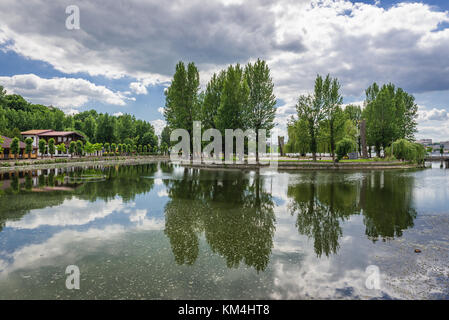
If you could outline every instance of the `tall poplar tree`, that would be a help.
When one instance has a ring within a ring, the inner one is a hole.
[[[324,102],[323,106],[325,110],[326,114],[326,118],[328,127],[328,137],[330,152],[334,160],[335,157],[336,137],[339,131],[343,129],[344,123],[341,106],[343,99],[339,92],[340,88],[340,84],[336,78],[331,79],[330,75],[327,75],[323,83],[322,90],[322,94]]]
[[[324,120],[326,116],[325,99],[323,87],[323,78],[318,75],[315,81],[314,91],[314,95],[301,95],[298,100],[296,107],[298,115],[298,120],[306,121],[309,133],[310,149],[312,153],[313,157],[313,162],[317,160],[316,154],[318,149],[317,140],[319,134],[320,128],[320,123]]]
[[[184,129],[188,131],[191,137],[193,132],[193,121],[200,120],[199,113],[198,93],[199,91],[199,74],[198,70],[193,62],[188,64],[187,70],[183,62],[179,62],[176,66],[176,69],[171,84],[165,92],[166,100],[164,111],[164,115],[168,125],[171,130],[176,129]]]
[[[216,119],[221,102],[222,93],[226,76],[226,71],[222,70],[218,75],[214,73],[211,79],[207,85],[201,110],[201,117],[203,128],[207,129],[212,128],[216,128]]]
[[[217,113],[215,122],[218,128],[224,133],[224,129],[240,129],[244,130],[249,126],[245,119],[249,95],[249,88],[244,76],[243,70],[238,63],[236,66],[229,66],[227,70],[222,92],[220,105]]]
[[[258,59],[254,64],[248,63],[244,74],[246,83],[248,86],[249,92],[248,101],[246,109],[246,119],[248,127],[255,130],[256,134],[256,146],[258,149],[258,143],[259,139],[258,130],[263,129],[270,131],[274,126],[274,122],[276,110],[276,98],[273,92],[274,86],[272,79],[270,75],[270,70],[265,61]],[[259,161],[259,152],[265,152],[265,150],[257,150],[256,155],[256,161]]]

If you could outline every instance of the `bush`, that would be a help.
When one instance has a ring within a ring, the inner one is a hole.
[[[355,142],[351,139],[347,138],[343,138],[343,139],[339,141],[336,145],[336,150],[337,158],[338,162],[340,160],[356,148],[356,146]]]
[[[403,161],[412,161],[421,164],[423,163],[427,154],[426,148],[422,145],[417,143],[411,142],[405,139],[399,139],[392,144],[392,148],[389,148],[386,149],[386,154],[391,154],[391,149],[392,149],[394,157]]]

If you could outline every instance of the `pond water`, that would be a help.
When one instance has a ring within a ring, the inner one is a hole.
[[[80,167],[3,174],[0,183],[0,299],[309,299],[449,299],[449,170],[434,162],[433,168],[419,170],[362,171],[355,172],[331,171],[310,172],[306,171],[270,172],[192,169],[164,162],[156,162],[141,165]],[[66,268],[74,264],[80,269],[80,290],[66,289]]]

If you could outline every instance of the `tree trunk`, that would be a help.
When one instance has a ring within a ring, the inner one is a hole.
[[[335,148],[334,133],[334,125],[333,121],[330,121],[330,148],[332,159],[334,162],[335,160],[335,156],[334,152]]]
[[[317,151],[317,143],[315,135],[315,131],[313,127],[311,126],[309,126],[309,131],[311,138],[311,143],[310,145],[313,158],[313,160],[315,163],[317,159],[316,155]]]
[[[258,146],[259,139],[258,130],[256,130],[256,163],[259,163],[259,144]]]

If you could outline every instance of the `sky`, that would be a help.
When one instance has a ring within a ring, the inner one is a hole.
[[[328,74],[339,79],[345,104],[363,102],[365,89],[374,82],[381,84],[391,82],[415,96],[419,109],[417,138],[431,138],[435,141],[449,141],[449,1],[441,0],[411,1],[371,0],[359,1],[335,0],[230,0],[212,1],[182,0],[167,1],[139,0],[116,1],[98,0],[59,0],[1,0],[0,5],[0,83],[8,92],[23,95],[29,102],[57,106],[69,114],[91,109],[117,115],[124,113],[134,114],[137,118],[150,121],[159,133],[165,124],[163,110],[165,104],[164,89],[169,86],[177,61],[195,62],[200,71],[200,81],[203,89],[213,73],[236,63],[245,64],[261,58],[266,60],[271,70],[277,102],[275,135],[285,135],[287,120],[296,113],[295,105],[299,95],[311,92],[316,74]],[[66,13],[66,8],[71,5],[78,6],[80,15],[80,29],[68,29],[65,24],[71,13]]]

